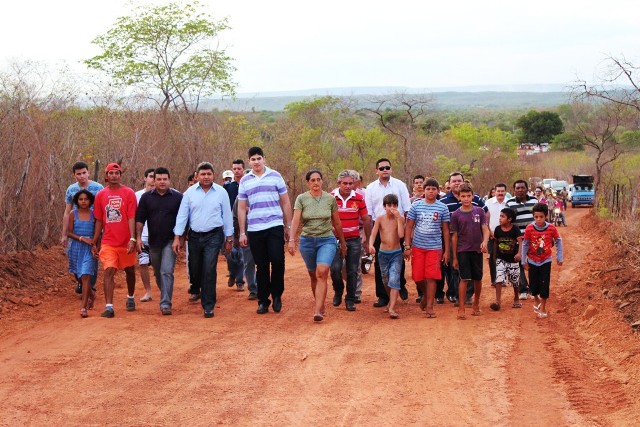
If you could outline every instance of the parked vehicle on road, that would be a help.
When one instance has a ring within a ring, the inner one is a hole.
[[[553,181],[555,181],[555,178],[544,178],[542,182],[543,189],[548,189]]]
[[[573,175],[573,184],[574,188],[571,199],[571,207],[582,206],[586,205],[589,206],[593,206],[595,201],[594,178],[592,175]]]
[[[563,180],[555,180],[551,182],[550,187],[556,193],[565,189],[569,186],[568,182]]]

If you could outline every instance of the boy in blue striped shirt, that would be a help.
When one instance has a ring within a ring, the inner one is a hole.
[[[433,306],[435,297],[436,281],[441,279],[441,261],[448,265],[449,257],[450,234],[449,230],[450,214],[446,205],[436,199],[439,193],[439,185],[436,179],[428,178],[424,185],[424,192],[425,198],[417,200],[412,204],[407,216],[405,235],[404,255],[407,260],[411,258],[413,279],[423,295],[420,304],[422,309],[426,311],[427,317],[432,318],[436,317]]]

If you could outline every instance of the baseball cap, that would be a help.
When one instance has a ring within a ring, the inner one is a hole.
[[[114,162],[107,165],[105,169],[105,173],[107,173],[114,170],[117,171],[122,171],[121,166],[117,163]]]
[[[233,178],[234,176],[233,172],[230,170],[225,170],[222,175],[223,180],[224,179],[229,178]]]

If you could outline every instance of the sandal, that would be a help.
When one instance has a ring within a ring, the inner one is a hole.
[[[540,309],[541,303],[537,304],[539,305],[533,305],[533,309],[535,313],[540,313]]]
[[[152,296],[148,295],[144,295],[141,299],[140,297],[140,302],[147,302],[152,301]]]
[[[462,315],[460,314],[457,315],[457,320],[466,320],[466,317],[463,313]]]
[[[93,309],[96,296],[96,295],[95,291],[91,290],[90,291],[89,296],[87,300],[87,308],[89,309]]]
[[[490,306],[491,310],[495,311],[499,311],[500,309],[500,304],[493,302],[495,303],[490,304]]]
[[[313,316],[313,320],[316,322],[322,321],[324,317],[323,316],[322,314],[316,314]]]
[[[519,302],[515,302],[512,304],[512,308],[522,308],[523,306],[523,304]]]
[[[87,318],[88,316],[87,309],[83,307],[82,309],[81,307],[80,314],[82,318]]]
[[[399,318],[399,314],[395,311],[391,310],[389,310],[389,317],[392,319],[397,319]]]
[[[427,312],[427,318],[436,318],[437,316],[435,312],[431,311],[432,312]]]
[[[545,312],[541,312],[541,311],[537,313],[537,317],[540,318],[546,318],[548,317],[548,313]]]
[[[479,316],[483,315],[482,311],[478,309],[479,310],[474,310],[472,313],[473,316]]]

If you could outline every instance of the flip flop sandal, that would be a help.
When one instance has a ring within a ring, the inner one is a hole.
[[[93,309],[96,296],[95,292],[94,291],[90,291],[90,294],[87,301],[87,308],[89,309]]]
[[[152,297],[150,296],[142,296],[144,297],[140,298],[140,302],[147,302],[152,301]]]
[[[435,312],[431,312],[427,313],[427,318],[436,318],[437,316]]]
[[[512,308],[522,308],[523,306],[523,304],[519,302],[517,302],[512,304]]]
[[[87,318],[88,316],[87,309],[85,308],[81,308],[80,313],[81,317],[83,318]]]

